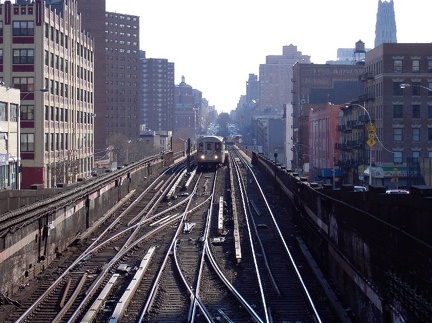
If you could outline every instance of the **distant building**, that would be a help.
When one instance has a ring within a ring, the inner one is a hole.
[[[393,0],[385,1],[379,0],[378,4],[378,8],[376,24],[375,35],[375,48],[384,43],[397,43],[397,35],[396,22],[394,8],[394,4]]]
[[[291,85],[292,73],[292,68],[297,62],[306,63],[310,63],[310,56],[304,55],[301,52],[297,51],[297,46],[290,45],[288,46],[283,46],[283,51],[282,55],[272,55],[266,56],[266,63],[259,66],[259,98],[258,107],[255,112],[256,115],[269,114],[283,116],[284,112],[284,106],[292,101]]]
[[[354,65],[364,63],[365,56],[366,52],[370,50],[365,48],[365,45],[360,39],[356,44],[355,48],[339,48],[337,51],[337,60],[332,60],[326,61],[326,64],[341,65]]]
[[[191,138],[194,142],[197,132],[197,123],[198,109],[196,106],[196,100],[194,94],[193,88],[185,82],[185,78],[183,75],[181,82],[175,88],[175,114],[174,137],[186,139]]]
[[[254,74],[249,74],[248,80],[246,83],[246,96],[245,98],[246,102],[245,103],[249,105],[252,103],[254,103],[258,102],[259,98],[260,88],[260,84],[258,80],[258,76]]]
[[[275,160],[279,163],[284,163],[285,159],[284,137],[285,131],[285,126],[283,118],[271,117],[266,117],[262,116],[253,120],[253,125],[255,129],[255,138],[256,142],[252,146],[259,146],[263,148],[261,152],[269,158]],[[275,158],[275,153],[277,155]]]
[[[148,129],[155,131],[173,131],[175,119],[174,114],[175,109],[174,96],[174,91],[175,87],[174,80],[174,63],[168,62],[168,59],[146,58],[144,51],[141,52],[142,74],[142,86],[143,118],[142,123]]]
[[[299,62],[304,63],[310,63],[310,56],[304,55],[293,45],[283,46],[283,51],[282,55],[270,55],[266,57],[266,63],[259,66],[259,98],[256,104],[250,104],[252,111],[252,117],[255,121],[252,124],[252,140],[255,145],[261,146],[265,155],[272,157],[274,153],[268,138],[268,133],[265,137],[262,133],[263,129],[269,129],[265,126],[270,123],[266,121],[261,127],[260,125],[261,120],[268,120],[278,118],[282,120],[286,115],[286,105],[292,103],[292,85],[293,65]],[[285,131],[278,134],[283,138],[279,139],[283,142],[286,142]],[[286,155],[284,149],[279,148],[281,157]],[[283,159],[280,163],[285,164],[287,160]]]
[[[161,152],[168,151],[172,149],[172,131],[145,131],[140,134],[142,145],[145,149],[149,151]]]
[[[310,64],[296,63],[293,68],[292,87],[293,92],[292,107],[292,127],[287,128],[287,162],[294,160],[294,168],[301,167],[303,161],[301,157],[306,152],[304,148],[309,146],[309,116],[311,107],[315,104],[342,104],[360,96],[364,93],[364,85],[359,79],[360,75],[364,74],[365,68],[363,65],[338,65],[316,64]],[[297,152],[293,148],[293,144],[298,146]],[[287,115],[287,119],[291,116]],[[297,157],[293,154],[297,153]]]
[[[78,11],[81,15],[82,28],[93,37],[96,43],[94,59],[95,69],[95,81],[94,101],[96,118],[95,123],[95,148],[97,152],[105,150],[109,144],[109,138],[118,134],[128,139],[135,139],[139,138],[142,113],[141,93],[142,89],[141,80],[141,66],[139,48],[139,16],[129,15],[105,11],[105,0],[90,1],[86,0],[78,0]]]

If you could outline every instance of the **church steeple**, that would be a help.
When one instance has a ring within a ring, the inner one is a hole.
[[[375,36],[375,48],[383,43],[397,43],[396,31],[396,25],[394,8],[394,4],[393,0],[385,1],[379,0],[378,4],[378,8],[376,25]]]

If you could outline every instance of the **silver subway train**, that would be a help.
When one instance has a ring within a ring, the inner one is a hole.
[[[214,169],[226,162],[227,154],[225,143],[223,137],[217,136],[202,136],[198,138],[197,142],[196,163],[199,169]]]

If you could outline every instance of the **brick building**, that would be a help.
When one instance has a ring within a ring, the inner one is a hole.
[[[95,95],[94,102],[96,118],[95,123],[95,148],[97,152],[103,151],[108,147],[110,138],[114,136],[122,136],[126,140],[139,138],[142,119],[141,74],[141,67],[139,47],[139,16],[108,12],[105,11],[105,0],[77,0],[79,13],[81,14],[82,27],[95,39],[94,59],[95,63]],[[118,150],[119,146],[114,148]]]
[[[294,160],[294,168],[301,166],[302,160],[295,157],[294,152],[293,145],[298,145],[298,150],[297,155],[301,156],[306,152],[304,148],[309,146],[309,116],[312,105],[317,104],[342,104],[360,96],[364,92],[362,83],[359,79],[359,76],[364,73],[365,67],[361,65],[344,65],[308,64],[298,63],[293,66],[292,89],[292,120],[293,126],[290,134],[287,128],[287,138],[288,153],[287,160]],[[287,119],[291,116],[287,113]]]
[[[364,125],[363,130],[364,136],[357,139],[353,137],[354,130],[343,131],[343,141],[356,141],[365,142],[369,120],[368,114],[375,129],[373,135],[374,143],[371,156],[367,161],[354,159],[351,164],[365,164],[366,176],[370,172],[366,169],[371,165],[377,168],[371,168],[372,184],[388,186],[408,186],[414,184],[421,184],[421,171],[418,163],[420,158],[432,158],[432,89],[432,44],[411,43],[385,43],[366,53],[366,71],[361,77],[365,85],[365,92],[352,106],[344,110],[345,118],[341,120],[343,127],[355,112],[358,117],[352,121],[362,121]],[[347,162],[352,154],[350,149],[341,154],[342,162]]]

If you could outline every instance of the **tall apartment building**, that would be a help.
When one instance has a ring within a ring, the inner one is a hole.
[[[296,62],[310,63],[310,56],[304,55],[293,45],[283,46],[283,51],[282,55],[272,55],[266,56],[266,63],[259,66],[259,98],[257,106],[253,108],[252,117],[252,137],[253,143],[262,147],[262,151],[271,158],[275,153],[271,147],[278,147],[282,146],[282,148],[278,148],[279,159],[284,165],[286,162],[285,142],[289,139],[286,136],[286,131],[278,134],[274,134],[274,138],[269,136],[270,132],[264,133],[263,131],[269,127],[267,125],[271,123],[268,119],[278,119],[282,120],[286,113],[286,106],[291,103],[292,99],[292,68]],[[290,119],[286,117],[285,122],[285,131],[288,126]]]
[[[105,0],[77,0],[79,12],[82,18],[82,27],[95,39],[95,103],[95,149],[97,153],[105,151],[109,144],[110,138],[119,135],[125,137],[125,141],[139,138],[140,126],[142,121],[141,78],[141,66],[139,48],[139,16],[108,12],[105,11]],[[117,151],[121,147],[114,147]]]
[[[310,56],[304,55],[301,52],[297,51],[297,46],[291,45],[283,46],[283,51],[282,55],[270,55],[266,57],[266,63],[259,66],[259,107],[256,113],[265,114],[270,114],[282,116],[284,112],[284,106],[292,101],[292,96],[291,89],[292,85],[291,81],[292,77],[292,68],[297,62],[306,63],[310,63]]]
[[[175,109],[174,96],[175,83],[174,82],[174,63],[169,62],[167,59],[145,58],[145,52],[141,51],[142,77],[142,91],[143,113],[142,123],[146,130],[159,131],[173,131],[175,122],[174,113]]]
[[[432,43],[426,43],[384,43],[366,54],[366,70],[363,79],[365,83],[365,94],[357,100],[356,105],[343,109],[344,115],[342,126],[347,125],[349,120],[353,124],[364,123],[362,139],[354,138],[355,132],[353,128],[340,134],[344,142],[358,142],[364,145],[366,150],[371,151],[365,144],[368,135],[366,127],[371,120],[375,128],[372,152],[365,155],[371,157],[364,160],[352,160],[351,164],[364,164],[365,171],[372,174],[372,184],[388,186],[397,185],[391,182],[395,175],[393,170],[397,169],[399,185],[404,186],[415,184],[415,180],[419,175],[418,162],[420,158],[432,158],[432,89]],[[353,159],[352,150],[346,150],[341,153],[343,163]],[[374,167],[367,171],[370,165]]]
[[[377,18],[376,23],[375,36],[375,47],[376,47],[383,43],[397,43],[397,35],[396,22],[394,8],[394,4],[393,0],[385,1],[379,0],[378,5]]]
[[[259,98],[259,90],[260,92],[258,77],[257,75],[250,73],[248,79],[246,83],[246,95],[245,100],[246,98],[246,104],[249,104],[258,102]]]
[[[34,184],[46,187],[54,187],[59,183],[73,182],[79,177],[89,176],[92,168],[94,151],[93,142],[93,79],[93,39],[82,28],[76,1],[63,1],[55,6],[55,12],[48,2],[37,1],[19,1],[17,5],[7,1],[0,5],[2,25],[0,43],[0,49],[2,53],[0,65],[0,78],[7,87],[20,89],[20,153],[22,176],[22,188],[29,188]]]

